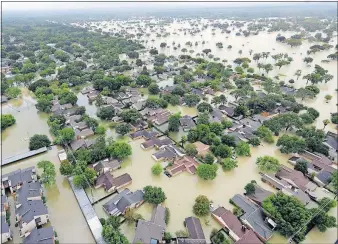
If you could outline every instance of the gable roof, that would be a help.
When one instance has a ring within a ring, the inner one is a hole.
[[[11,172],[7,174],[2,175],[2,182],[6,181],[7,180],[11,182],[11,185],[12,187],[17,185],[21,183],[30,182],[33,180],[33,176],[36,175],[36,170],[34,166],[32,167],[31,167],[23,169],[19,169]]]
[[[20,216],[25,223],[28,223],[35,219],[33,218],[36,216],[44,215],[48,214],[48,212],[47,208],[44,204],[42,200],[36,200],[32,201],[28,201],[22,202],[20,207],[17,208],[15,212]]]
[[[24,203],[22,202],[27,201],[28,198],[41,196],[41,183],[39,182],[29,182],[31,183],[26,183],[21,186],[17,191],[17,193],[16,198],[19,203]]]
[[[255,192],[251,194],[246,195],[248,198],[256,202],[257,203],[261,204],[263,201],[263,200],[272,195],[273,195],[273,193],[264,189],[258,185],[256,184],[254,184]]]
[[[32,230],[28,236],[23,240],[23,244],[53,244],[54,242],[54,232],[53,227],[46,227],[44,228],[36,229],[36,228]]]
[[[190,238],[195,239],[205,239],[204,233],[199,219],[195,217],[189,217],[185,219],[186,228],[187,228],[189,235]]]
[[[1,233],[9,233],[10,231],[9,226],[6,222],[6,217],[5,215],[1,215]]]
[[[152,213],[151,220],[154,224],[165,227],[166,226],[165,221],[165,208],[160,205],[158,205],[153,209]]]
[[[237,244],[263,244],[263,243],[256,235],[252,230],[247,230],[243,237],[236,242],[234,243]]]

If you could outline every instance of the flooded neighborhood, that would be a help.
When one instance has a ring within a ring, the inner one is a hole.
[[[235,244],[254,243],[337,243],[338,142],[337,6],[330,3],[318,3],[305,7],[305,3],[294,3],[281,7],[231,7],[233,11],[226,10],[226,3],[211,4],[205,12],[200,5],[193,9],[188,3],[176,6],[178,11],[160,5],[148,12],[141,5],[147,3],[133,3],[140,6],[139,10],[126,9],[105,15],[96,9],[86,17],[62,13],[28,20],[5,13],[3,25],[1,75],[1,219],[2,243],[115,243],[192,243]],[[117,3],[100,3],[109,9]]]

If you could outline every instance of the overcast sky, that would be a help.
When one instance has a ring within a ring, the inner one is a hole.
[[[271,1],[266,1],[267,3],[258,3],[250,0],[244,3],[234,2],[209,2],[209,3],[205,1],[201,2],[194,1],[186,2],[181,2],[169,3],[168,1],[164,2],[160,0],[162,2],[155,2],[151,3],[147,2],[134,2],[130,3],[124,2],[65,2],[30,2],[26,1],[8,2],[2,2],[2,11],[12,11],[19,10],[17,11],[34,10],[56,10],[97,9],[105,9],[128,8],[173,8],[196,7],[203,7],[234,6],[243,6],[247,7],[251,5],[267,4],[271,5],[271,4],[275,5],[282,4],[281,1],[272,3]],[[293,4],[289,2],[284,4]]]

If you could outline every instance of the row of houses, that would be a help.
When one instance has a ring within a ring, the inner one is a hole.
[[[6,221],[6,214],[9,209],[9,205],[6,193],[12,194],[15,205],[15,214],[16,224],[18,224],[20,236],[24,238],[23,243],[54,243],[55,235],[53,227],[42,227],[49,222],[49,215],[48,210],[44,202],[43,190],[41,184],[37,179],[36,171],[35,167],[26,168],[26,169],[19,169],[2,176],[1,191],[2,189],[1,204],[2,226],[1,230],[2,238],[2,243],[12,239],[12,234],[7,222]]]

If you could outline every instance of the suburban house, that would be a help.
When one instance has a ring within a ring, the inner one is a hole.
[[[31,232],[35,227],[41,226],[49,221],[49,216],[47,208],[44,204],[42,200],[35,200],[31,201],[27,201],[21,202],[20,206],[16,209],[15,214],[16,212],[16,218],[19,224],[20,230],[20,235],[22,236],[26,234],[27,232]]]
[[[165,221],[165,208],[160,205],[156,205],[158,206],[153,209],[152,216],[150,221],[142,220],[138,220],[133,243],[158,243],[162,242],[162,241],[166,226]]]
[[[212,112],[209,115],[209,121],[212,122],[216,122],[220,123],[222,122],[224,118],[224,114],[217,108],[214,108]]]
[[[55,235],[53,227],[47,227],[38,229],[37,228],[33,229],[28,235],[27,234],[23,241],[23,244],[54,244],[55,242]]]
[[[186,238],[178,238],[178,243],[192,243],[205,244],[207,243],[205,239],[204,233],[199,219],[195,217],[189,217],[185,219],[184,224],[187,230],[189,236]]]
[[[55,100],[54,99],[53,104],[51,108],[51,112],[54,113],[58,111],[61,111],[69,109],[73,107],[74,106],[70,103],[64,104],[63,105],[59,104],[59,102]]]
[[[238,207],[242,209],[244,213],[240,218],[243,224],[254,231],[257,236],[264,242],[268,241],[272,236],[273,234],[273,230],[276,226],[275,222],[269,218],[264,216],[263,210],[248,199],[243,196],[239,194],[237,194],[230,200]]]
[[[103,205],[103,208],[108,215],[118,216],[125,213],[127,209],[136,208],[138,207],[144,202],[143,197],[143,193],[140,189],[134,192],[132,192],[127,188],[125,189],[119,193],[113,198]]]
[[[197,168],[199,164],[194,158],[188,156],[184,156],[183,158],[178,159],[173,162],[173,165],[167,168],[166,171],[172,176],[176,175],[184,171],[186,171],[190,173],[191,174],[195,174],[197,170]]]
[[[135,131],[144,130],[148,128],[148,124],[147,121],[140,119],[138,119],[134,122],[128,123],[131,125],[132,129],[132,131]]]
[[[263,243],[251,229],[249,230],[247,230],[243,237],[239,240],[234,243],[236,244],[263,244]]]
[[[78,139],[83,139],[94,135],[95,134],[93,130],[90,128],[86,128],[82,130],[78,129],[73,130],[75,131],[75,137]]]
[[[14,171],[7,174],[2,175],[2,180],[1,178],[2,183],[1,186],[2,190],[4,190],[9,189],[12,194],[14,192],[21,187],[23,183],[27,183],[38,180],[37,179],[36,171],[35,166],[24,169],[19,169]]]
[[[141,99],[137,101],[138,102],[132,104],[131,107],[139,111],[143,109],[144,109],[144,108],[146,104],[146,99]]]
[[[88,148],[94,144],[95,144],[96,140],[94,139],[84,139],[80,138],[82,139],[73,140],[70,144],[70,148],[71,147],[73,151],[76,151],[82,148]]]
[[[20,207],[23,204],[27,201],[31,201],[40,200],[42,199],[43,192],[41,187],[41,183],[39,182],[29,182],[31,183],[26,183],[21,186],[17,191],[15,196],[16,204],[16,208]]]
[[[8,241],[12,240],[12,233],[7,222],[6,221],[6,217],[5,215],[1,215],[1,243],[6,243]]]
[[[283,193],[287,195],[296,197],[303,205],[307,205],[311,200],[308,194],[307,194],[303,191],[300,189],[292,187],[287,181],[278,179],[275,176],[268,174],[261,173],[260,172],[262,181],[277,189],[278,190],[282,191]]]
[[[329,150],[329,155],[337,165],[338,157],[338,134],[328,131],[324,140],[324,145],[328,146]]]
[[[246,198],[247,197],[251,200],[257,204],[261,206],[263,201],[263,200],[272,195],[274,195],[275,194],[271,192],[264,189],[258,185],[257,184],[253,184],[255,189],[255,192],[251,194],[246,194]]]
[[[149,139],[157,137],[159,134],[159,133],[153,130],[141,130],[130,134],[130,137],[135,140],[136,139],[142,138],[146,140],[150,140]]]
[[[203,143],[199,141],[193,143],[196,147],[196,149],[198,153],[198,155],[202,156],[203,158],[209,151],[210,146]]]
[[[154,138],[154,137],[140,144],[141,148],[145,149],[149,149],[154,147],[158,149],[165,146],[172,144],[173,144],[172,140],[167,137],[158,138]]]
[[[109,159],[105,159],[100,161],[93,163],[95,164],[90,165],[97,173],[97,175],[99,175],[103,174],[107,172],[112,172],[112,171],[120,168],[121,166],[122,161],[120,160],[115,159],[111,160]]]
[[[91,90],[91,91],[87,93],[88,100],[91,102],[93,102],[95,100],[99,93],[99,91],[95,90]]]
[[[84,87],[81,91],[82,94],[87,94],[95,90],[93,87],[89,86],[88,87]]]
[[[108,192],[114,191],[126,186],[132,182],[132,179],[130,175],[126,173],[117,177],[112,177],[114,176],[109,173],[111,172],[107,172],[98,176],[98,177],[95,181],[95,188],[104,187],[104,189]]]
[[[182,157],[185,155],[179,148],[172,144],[168,144],[170,145],[162,146],[161,149],[157,152],[153,153],[152,156],[156,161],[164,160],[171,161],[178,157]]]
[[[180,125],[182,126],[183,130],[184,131],[188,131],[195,127],[196,125],[192,117],[187,115],[183,115],[185,116],[181,117],[179,121],[180,121]]]
[[[287,182],[292,186],[295,188],[298,188],[305,192],[309,192],[314,191],[317,187],[314,183],[309,180],[306,176],[304,176],[302,172],[292,169],[289,168],[285,166],[281,166],[277,173],[276,172],[276,177],[279,179],[285,180]]]
[[[148,118],[148,122],[149,121],[157,125],[161,125],[167,122],[168,122],[169,118],[171,114],[171,112],[166,110],[163,110],[163,111],[152,116]]]

